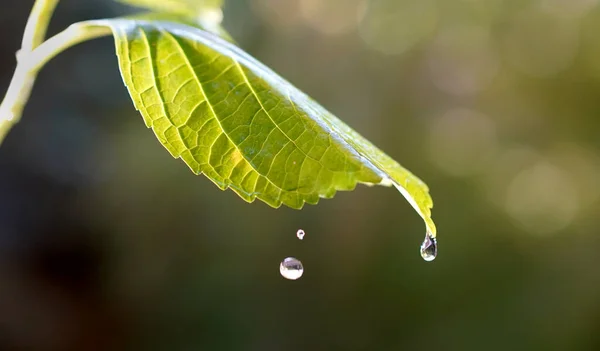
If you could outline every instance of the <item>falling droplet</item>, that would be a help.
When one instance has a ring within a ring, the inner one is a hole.
[[[280,265],[280,272],[283,277],[290,280],[296,280],[300,278],[303,274],[304,269],[301,261],[293,257],[288,257],[283,260]]]
[[[425,238],[420,248],[420,252],[422,257],[425,261],[432,261],[436,258],[437,254],[437,241],[435,237],[428,231],[427,232]]]
[[[305,235],[305,234],[304,230],[300,229],[297,231],[297,235],[298,239],[303,240],[303,239]]]

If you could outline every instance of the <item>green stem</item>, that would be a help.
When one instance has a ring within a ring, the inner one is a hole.
[[[5,97],[0,106],[0,144],[13,126],[19,121],[25,106],[30,97],[34,82],[40,69],[51,59],[59,53],[70,47],[83,41],[110,34],[110,28],[99,26],[84,22],[77,23],[72,25],[62,32],[43,42],[50,19],[58,0],[37,0],[27,23],[21,50],[17,54],[17,66]]]
[[[17,53],[17,66],[5,98],[0,106],[0,145],[11,128],[19,119],[23,109],[30,95],[36,77],[36,73],[28,72],[24,63],[36,47],[42,43],[46,34],[48,25],[59,0],[36,0],[26,24],[25,31],[23,37],[21,49]]]
[[[32,51],[43,42],[46,35],[48,25],[59,0],[36,0],[28,19],[23,37],[21,51],[26,52]]]

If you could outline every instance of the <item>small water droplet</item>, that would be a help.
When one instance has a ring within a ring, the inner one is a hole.
[[[280,265],[280,272],[283,277],[290,280],[296,280],[300,278],[303,274],[304,269],[301,261],[293,257],[288,257],[283,260]]]
[[[303,240],[303,239],[305,235],[305,234],[304,230],[300,229],[297,231],[297,235],[298,239]]]
[[[422,257],[425,261],[432,261],[436,258],[437,254],[437,241],[435,237],[428,231],[427,232],[425,238],[420,248],[420,252]]]

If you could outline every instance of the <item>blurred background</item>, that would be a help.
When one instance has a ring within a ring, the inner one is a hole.
[[[222,192],[203,176],[194,176],[181,161],[174,161],[145,126],[131,103],[119,75],[111,38],[81,44],[56,58],[41,72],[22,120],[0,148],[0,350],[582,350],[600,350],[600,216],[600,0],[228,0],[224,9],[224,24],[241,47],[287,78],[428,183],[435,203],[433,215],[438,227],[439,256],[429,264],[418,255],[425,228],[420,218],[395,189],[361,187],[300,211],[246,203],[230,191]],[[3,0],[0,15],[0,90],[4,95],[13,71],[24,25],[33,1]],[[49,30],[52,35],[75,21],[120,15],[133,10],[107,0],[62,0]],[[278,272],[281,259],[296,256],[305,264],[305,275],[297,281],[284,280]],[[303,242],[295,237],[298,228],[307,231]]]

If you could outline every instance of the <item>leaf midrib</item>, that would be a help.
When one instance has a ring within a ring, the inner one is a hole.
[[[262,72],[275,74],[268,68],[228,42],[217,36],[210,38],[222,48],[232,53],[228,55],[236,65],[240,65],[239,61],[235,60],[233,56],[238,55],[243,58],[249,63],[254,66]],[[181,27],[189,27],[171,22],[160,22],[161,26],[156,26],[157,30],[168,33],[174,39],[182,53],[182,49],[178,42],[173,36],[170,31],[166,31],[164,28],[170,28],[180,35],[187,38],[191,35],[199,38],[202,43],[208,47],[212,48],[205,34],[211,34],[194,27],[192,31],[185,32]],[[372,161],[364,154],[364,150],[360,150],[349,142],[345,138],[341,137],[337,139],[345,144],[345,149],[352,152],[366,163],[370,165],[369,169],[383,179],[382,173],[387,178],[401,186],[390,174],[382,169],[381,166]],[[336,133],[343,136],[343,133],[333,124],[323,120],[323,123],[318,123],[320,127],[324,128],[330,135]],[[275,84],[280,84],[285,83],[294,86],[278,76]],[[309,99],[300,91],[296,89],[292,93],[299,94],[306,99]],[[250,160],[249,160],[242,154],[249,163],[253,169],[256,169]],[[293,101],[290,97],[289,100],[292,104],[296,112],[297,110]],[[224,134],[231,140],[223,128]],[[257,171],[257,173],[268,179],[268,178]],[[302,150],[298,148],[299,151],[306,155]],[[326,109],[323,113],[329,113]],[[221,127],[220,121],[216,118]],[[271,182],[275,187],[280,188]],[[272,121],[271,116],[267,114]],[[277,128],[278,126],[276,123],[274,123]],[[284,133],[286,137],[288,136]],[[288,137],[290,141],[292,140]],[[233,144],[237,147],[232,141]]]
[[[291,137],[287,133],[283,131],[264,106],[260,98],[256,92],[254,88],[250,82],[242,67],[236,59],[232,59],[234,62],[241,76],[255,98],[260,107],[264,112],[269,119],[273,124],[294,146],[298,150],[303,154],[305,158],[309,158],[313,160],[319,162],[311,157],[299,147]]]
[[[161,109],[164,115],[168,118],[167,111],[165,107],[166,105],[164,97],[161,92],[156,77],[156,70],[155,63],[153,59],[150,43],[147,36],[143,28],[140,31],[144,40],[146,44],[146,49],[148,57],[152,71],[153,86],[156,92],[162,103],[161,105]],[[144,106],[148,115],[149,113],[146,106]],[[165,142],[168,142],[167,138],[165,138]],[[133,62],[132,64],[129,66],[133,66]],[[141,99],[141,93],[140,96]]]
[[[195,71],[177,38],[167,31],[161,28],[158,28],[159,32],[171,40],[177,48],[188,69],[196,82],[203,96],[222,132],[226,136],[229,141],[240,154],[251,168],[258,174],[266,179],[271,184],[278,189],[280,193],[285,190],[274,183],[265,175],[262,174],[252,163],[246,156],[225,130],[214,109],[213,105],[205,91],[203,85]],[[236,60],[232,59],[232,60],[238,64]],[[212,144],[209,151],[212,150]],[[169,117],[166,113],[165,116]],[[229,179],[226,180],[230,183]],[[228,184],[229,187],[232,184]],[[255,190],[254,193],[258,193]]]

